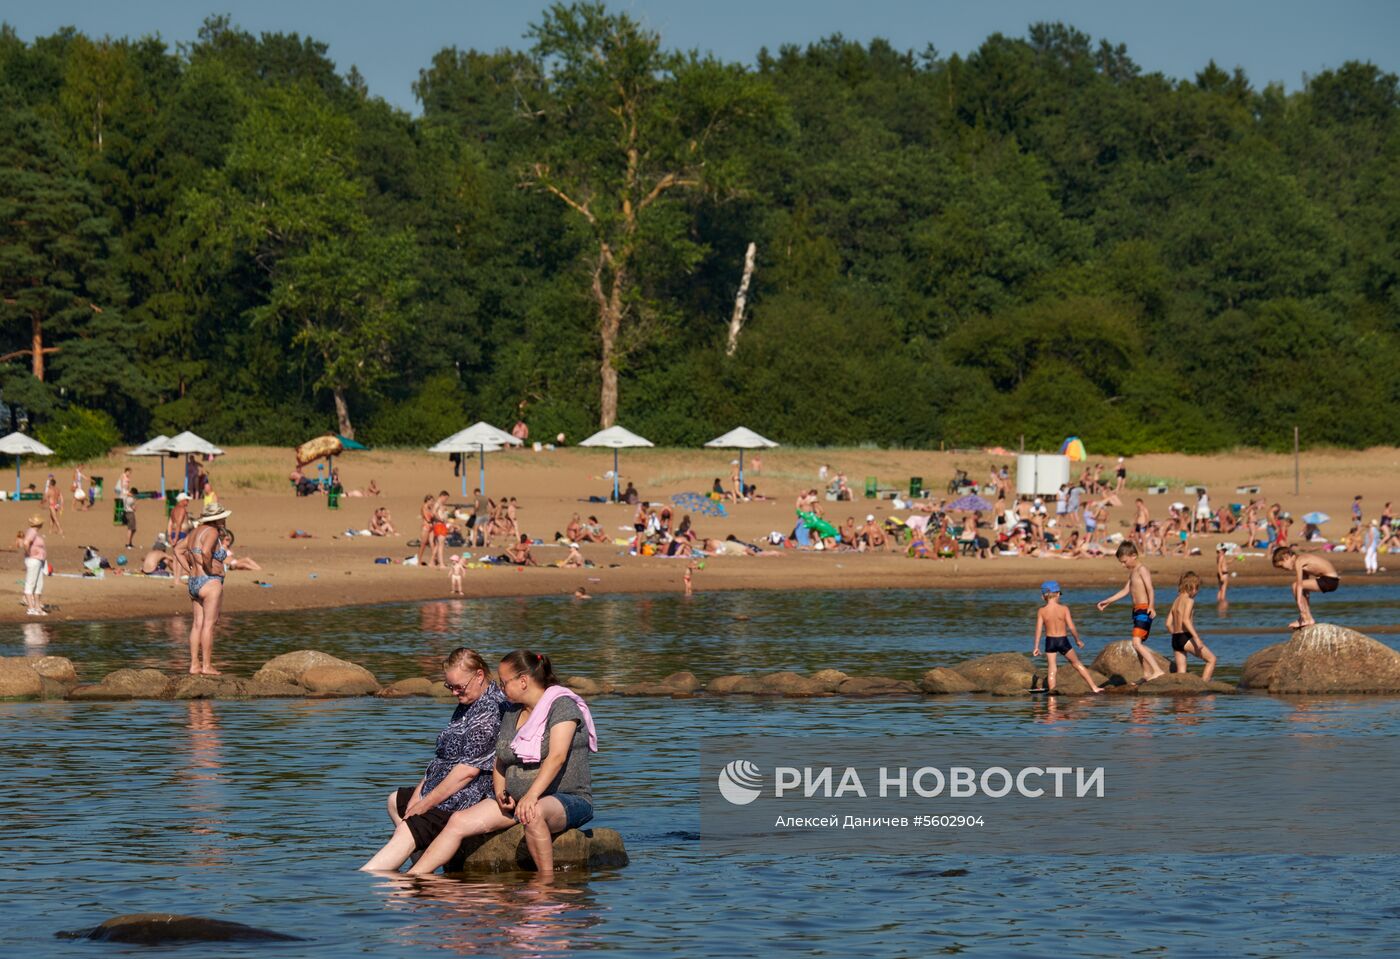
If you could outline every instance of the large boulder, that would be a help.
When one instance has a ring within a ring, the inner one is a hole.
[[[1246,689],[1268,689],[1271,678],[1285,647],[1286,643],[1278,643],[1263,648],[1250,655],[1243,664],[1239,687]]]
[[[135,914],[114,917],[91,929],[58,933],[59,938],[73,939],[82,938],[101,941],[146,945],[158,945],[182,942],[228,942],[303,941],[298,937],[233,922],[202,917],[167,914]]]
[[[42,697],[44,690],[44,684],[40,673],[35,670],[30,661],[20,657],[13,658],[0,658],[0,699],[32,699]]]
[[[65,657],[48,655],[27,660],[33,669],[42,677],[73,686],[79,682],[75,667],[72,661]]]
[[[1112,684],[1135,683],[1142,680],[1144,673],[1136,653],[1130,640],[1118,640],[1110,643],[1103,647],[1090,666],[1092,670],[1107,677],[1107,681]],[[1160,655],[1149,649],[1148,654],[1161,670],[1169,671],[1170,663]]]
[[[926,671],[921,678],[918,685],[923,692],[936,695],[964,693],[976,690],[975,684],[956,671],[945,667],[938,667]]]
[[[996,653],[976,658],[954,666],[953,670],[972,683],[976,690],[1001,695],[1015,695],[1029,690],[1035,670],[1030,658],[1020,653]]]
[[[462,844],[457,856],[449,865],[447,871],[484,872],[501,872],[533,869],[534,865],[526,844],[523,826],[518,824],[500,832],[469,838]],[[621,836],[614,830],[602,828],[584,830],[571,829],[554,836],[553,851],[556,870],[615,867],[626,866],[629,861]]]
[[[300,650],[278,656],[264,664],[253,677],[254,682],[274,682],[287,683],[301,687],[311,694],[324,695],[367,695],[379,692],[380,685],[370,671],[361,666],[316,650]]]
[[[1358,632],[1331,624],[1316,624],[1296,631],[1291,639],[1285,643],[1269,676],[1268,691],[1277,694],[1354,693],[1400,693],[1400,652]]]

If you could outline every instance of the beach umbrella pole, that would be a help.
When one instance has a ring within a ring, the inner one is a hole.
[[[19,500],[21,492],[21,459],[19,455],[16,455],[16,476],[15,499]]]
[[[484,496],[486,491],[485,474],[484,444],[479,444],[479,486]],[[465,496],[465,485],[462,490]]]
[[[619,450],[614,447],[614,502],[620,502],[619,487],[618,464]]]
[[[164,499],[166,495],[166,482],[164,466],[165,457],[162,453],[159,458],[160,464],[160,486],[162,499]]]
[[[740,447],[739,454],[739,490],[735,491],[737,497],[742,499],[744,492],[743,460],[744,454],[744,450]]]

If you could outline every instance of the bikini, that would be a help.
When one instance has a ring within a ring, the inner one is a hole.
[[[188,592],[192,599],[198,599],[201,590],[208,582],[218,580],[222,585],[226,577],[222,574],[200,574],[191,576],[188,581]],[[224,563],[228,554],[227,550],[221,547],[216,547],[212,553],[212,559],[217,562]],[[202,555],[202,548],[193,547],[188,551],[193,555]]]

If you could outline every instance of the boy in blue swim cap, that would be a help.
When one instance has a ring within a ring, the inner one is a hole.
[[[1097,694],[1103,691],[1095,682],[1080,660],[1069,640],[1070,635],[1079,648],[1085,648],[1069,609],[1061,603],[1061,590],[1057,581],[1047,581],[1041,584],[1041,592],[1045,605],[1038,610],[1032,657],[1039,656],[1041,636],[1044,632],[1046,643],[1047,673],[1046,693],[1057,693],[1057,654],[1063,654],[1067,660],[1082,676],[1092,692]]]

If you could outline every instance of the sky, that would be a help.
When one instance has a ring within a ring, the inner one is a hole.
[[[1095,38],[1126,44],[1130,56],[1145,70],[1188,79],[1212,59],[1227,69],[1241,66],[1257,89],[1274,80],[1295,91],[1306,77],[1353,59],[1372,62],[1390,72],[1400,71],[1400,2],[1393,0],[960,0],[611,0],[609,8],[627,13],[658,32],[667,47],[701,50],[731,61],[752,62],[760,48],[813,42],[836,32],[859,42],[882,36],[899,49],[922,51],[930,42],[944,55],[969,53],[994,31],[1019,38],[1035,20],[1064,21]],[[343,72],[356,65],[373,93],[416,114],[411,85],[436,51],[448,46],[488,50],[527,46],[522,34],[548,4],[540,0],[123,0],[0,0],[0,17],[27,41],[70,25],[93,37],[157,34],[170,44],[193,40],[205,16],[224,12],[248,32],[296,32],[329,43],[329,55]]]

